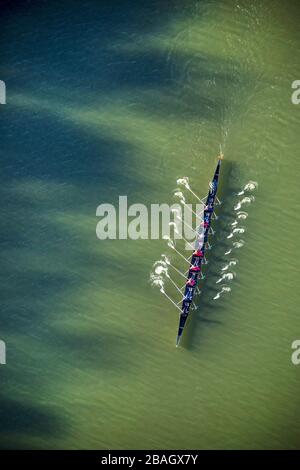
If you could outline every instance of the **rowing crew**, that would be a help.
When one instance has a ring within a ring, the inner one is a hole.
[[[216,168],[212,182],[210,184],[209,191],[206,199],[203,216],[203,239],[197,238],[195,249],[193,254],[188,272],[188,278],[186,282],[180,317],[176,342],[176,346],[178,346],[188,317],[191,304],[195,309],[198,308],[194,305],[193,300],[194,291],[200,292],[197,286],[197,281],[199,273],[203,279],[203,276],[201,267],[202,263],[207,263],[204,254],[205,250],[211,248],[208,239],[209,233],[214,233],[211,227],[211,219],[213,219],[215,198],[219,204],[220,202],[217,197],[218,180],[221,161],[223,158],[223,154],[221,154],[218,159],[219,160]]]
[[[184,301],[191,302],[193,297],[193,291],[196,286],[198,274],[203,270],[201,264],[204,257],[204,249],[196,249],[193,254],[189,271],[188,278],[186,282],[186,290],[184,298]],[[208,232],[210,227],[211,221],[211,217],[214,209],[213,204],[216,187],[215,183],[213,181],[211,184],[210,193],[204,211],[204,218],[203,222],[204,230],[204,242],[202,248],[203,248],[208,241]]]
[[[200,272],[203,279],[202,270],[202,268],[201,263],[204,256],[204,252],[201,250],[195,250],[192,257],[192,262],[190,267],[189,270],[188,278],[186,282],[186,289],[184,299],[184,301],[190,302],[192,301],[194,288],[196,287],[198,275]]]

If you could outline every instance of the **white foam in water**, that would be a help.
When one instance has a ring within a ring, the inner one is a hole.
[[[252,195],[251,196],[247,196],[242,199],[241,203],[244,204],[249,204],[255,201],[255,197]]]
[[[163,259],[166,264],[170,265],[170,262],[171,264],[169,257],[168,259],[167,255],[163,254],[161,255]]]
[[[216,281],[216,285],[217,284],[225,280],[229,281],[233,280],[236,276],[236,273],[230,272],[225,274],[224,274]]]
[[[156,266],[160,266],[167,267],[167,262],[166,262],[162,260],[157,260],[153,265],[154,269]]]
[[[252,195],[246,196],[245,193],[253,191],[257,189],[258,183],[255,181],[250,180],[243,188],[242,190],[237,193],[237,196],[245,196],[234,205],[234,211],[238,211],[236,215],[237,218],[231,223],[231,230],[226,239],[231,239],[236,235],[245,233],[246,228],[238,226],[239,221],[247,219],[248,215],[247,211],[240,210],[242,206],[251,204],[255,201],[255,197]],[[232,272],[229,272],[222,274],[222,272],[227,271],[231,266],[235,266],[239,261],[236,259],[232,259],[227,263],[225,264],[221,270],[221,277],[215,282],[218,284],[225,280],[232,281],[236,276],[236,274]],[[240,240],[233,242],[231,248],[227,250],[224,254],[226,256],[230,255],[234,249],[239,249],[244,246],[245,242],[241,238]],[[214,300],[218,299],[226,292],[230,292],[231,288],[227,286],[223,286],[221,290],[215,295]]]
[[[216,300],[220,298],[222,294],[226,293],[231,291],[231,288],[227,286],[223,286],[221,290],[217,293],[213,299],[214,300]]]
[[[248,213],[244,211],[241,211],[237,213],[238,220],[239,219],[245,220],[248,216]]]
[[[258,183],[256,181],[252,181],[250,180],[239,193],[236,194],[239,196],[243,195],[248,191],[253,191],[258,188]]]
[[[177,179],[177,184],[180,185],[184,186],[188,189],[190,189],[189,182],[189,178],[187,177],[184,177]]]
[[[222,271],[224,271],[228,269],[229,267],[234,266],[238,263],[238,260],[237,259],[233,259],[229,261],[228,264],[225,265],[222,269]]]
[[[231,290],[231,288],[227,286],[223,286],[222,288],[222,292],[230,292]]]
[[[187,203],[186,202],[185,198],[182,192],[180,191],[176,191],[174,194],[175,197],[179,198],[180,202],[183,204]]]
[[[165,235],[163,237],[164,240],[167,240],[167,245],[174,250],[175,250],[175,244],[171,238],[169,236]]]
[[[252,191],[256,189],[257,189],[258,185],[259,184],[255,181],[251,181],[251,180],[245,185],[244,190],[247,191]]]
[[[241,209],[242,205],[248,204],[247,205],[252,203],[253,201],[254,203],[255,198],[252,194],[251,196],[247,196],[245,197],[234,206],[234,210],[237,211]]]
[[[244,240],[239,240],[238,242],[234,242],[233,245],[234,248],[238,248],[237,249],[242,247],[243,245],[244,247],[244,242],[245,244]]]
[[[240,248],[244,245],[245,241],[240,239],[239,241],[235,242],[232,243],[232,248],[231,248],[223,254],[226,255],[227,255],[231,253],[233,249],[235,249],[236,247],[236,249]],[[228,239],[233,237],[233,233],[232,233],[226,238]]]
[[[171,249],[175,250],[175,248],[174,244],[172,240],[169,240],[167,244],[168,244],[168,245]]]
[[[231,233],[227,236],[227,239],[229,239],[233,237],[233,236],[237,234],[241,234],[245,232],[245,228],[241,227],[237,228],[234,228]]]
[[[221,294],[221,292],[220,292],[216,294],[214,298],[213,296],[213,300],[216,300],[220,298]]]
[[[152,285],[161,289],[163,289],[164,285],[164,283],[163,278],[158,275],[151,273],[150,274],[150,280]]]
[[[167,268],[166,268],[161,265],[159,267],[158,265],[155,269],[155,274],[159,275],[164,274],[167,272]]]
[[[236,277],[236,273],[232,272],[230,272],[225,274],[221,277],[225,280],[229,280],[228,281],[232,280]]]
[[[234,228],[233,233],[234,234],[241,234],[245,232],[245,228],[241,227],[237,227],[239,228]]]

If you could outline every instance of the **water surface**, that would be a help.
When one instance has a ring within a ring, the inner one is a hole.
[[[7,366],[1,366],[0,442],[3,448],[184,448],[298,448],[300,436],[299,395],[300,369],[291,364],[291,342],[300,337],[297,252],[299,220],[299,108],[291,103],[291,82],[300,78],[299,49],[298,2],[224,0],[172,2],[99,2],[87,0],[75,7],[73,2],[20,2],[4,8],[1,23],[2,49],[0,57],[1,78],[7,85],[7,105],[1,107],[1,280],[2,300],[0,336],[7,344]],[[218,233],[199,310],[190,323],[182,348],[174,349],[178,317],[171,305],[148,285],[151,266],[166,248],[163,241],[98,241],[95,235],[97,205],[103,202],[116,203],[119,195],[128,195],[129,203],[171,202],[176,178],[187,175],[196,191],[204,195],[215,166],[220,142],[225,153],[222,188],[224,203],[216,228]],[[226,239],[234,216],[235,195],[250,179],[259,183],[255,202],[246,209],[249,215],[245,223],[244,246],[234,254],[239,260],[231,292],[215,302],[216,284],[230,241]]]

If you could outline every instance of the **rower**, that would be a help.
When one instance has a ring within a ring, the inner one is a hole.
[[[203,258],[204,254],[203,251],[198,249],[199,250],[195,250],[193,254],[193,256],[196,256],[200,258]]]
[[[196,281],[194,279],[190,278],[189,278],[186,283],[187,287],[188,286],[194,287],[196,283]]]
[[[195,257],[194,254],[191,261],[191,265],[194,266],[199,266],[200,263],[201,265],[201,259],[199,257]]]
[[[194,265],[190,267],[190,271],[194,272],[198,272],[201,271],[201,266],[195,265]]]
[[[213,180],[210,184],[210,193],[211,195],[215,193],[216,192],[217,186],[216,181]]]
[[[204,228],[208,228],[210,224],[210,216],[209,214],[205,214],[204,219]]]
[[[191,302],[193,298],[193,289],[187,289],[189,290],[185,293],[184,300],[190,302]]]

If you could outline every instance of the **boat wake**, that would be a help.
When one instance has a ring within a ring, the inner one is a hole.
[[[230,240],[231,244],[229,248],[224,252],[224,256],[228,257],[245,245],[245,239],[240,239],[236,240],[236,237],[246,233],[246,227],[239,225],[241,221],[245,222],[248,217],[248,212],[241,210],[244,207],[254,203],[255,199],[254,195],[248,193],[255,191],[258,187],[258,183],[254,181],[250,181],[239,191],[240,192],[233,194],[241,199],[235,202],[232,211],[235,216],[234,221],[229,224],[229,233],[225,239]],[[239,261],[238,258],[229,258],[223,266],[219,275],[220,277],[217,279],[216,284],[220,284],[220,290],[213,298],[213,300],[218,300],[225,294],[231,292],[231,288],[224,282],[232,282],[237,276],[236,272],[229,270],[233,267],[237,265]]]

